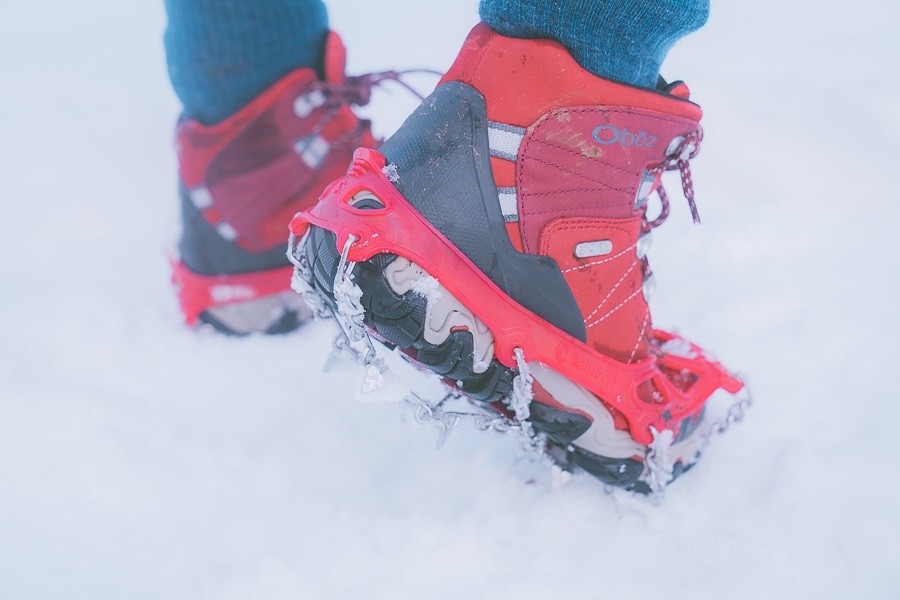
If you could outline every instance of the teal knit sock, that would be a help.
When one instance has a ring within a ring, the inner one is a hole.
[[[165,42],[171,82],[183,105],[185,115],[211,125],[226,118],[288,72],[302,66],[318,68],[328,24],[326,7],[321,0],[165,0],[168,18]],[[496,32],[513,37],[555,39],[563,43],[582,66],[598,75],[645,87],[655,87],[661,62],[675,41],[704,24],[708,14],[709,0],[481,0],[481,18]]]
[[[184,115],[210,125],[219,122],[235,112],[276,81],[294,69],[302,67],[320,68],[321,56],[328,27],[327,12],[322,0],[165,0],[168,19],[165,42],[169,72],[173,87],[184,107]]]
[[[599,76],[643,87],[656,87],[660,66],[668,51],[677,40],[702,26],[708,18],[709,0],[481,0],[480,11],[482,20],[496,32],[509,37],[554,39],[563,44],[581,66]]]

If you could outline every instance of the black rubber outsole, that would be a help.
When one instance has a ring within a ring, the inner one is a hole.
[[[256,334],[273,335],[284,335],[295,331],[305,322],[300,317],[298,311],[287,310],[281,317],[269,326],[266,330],[249,332],[242,332],[236,331],[207,311],[202,312],[198,317],[198,322],[213,327],[218,333],[235,337],[245,337]]]
[[[424,339],[424,327],[426,315],[426,298],[414,291],[399,295],[392,290],[384,276],[384,269],[398,257],[392,254],[379,254],[364,262],[356,264],[352,273],[354,281],[362,291],[361,303],[365,312],[365,323],[390,343],[412,354],[413,358],[442,377],[455,382],[461,392],[479,401],[492,402],[508,396],[511,392],[514,373],[494,358],[485,371],[480,373],[474,372],[474,341],[471,333],[467,331],[452,332],[442,344],[431,344]],[[323,296],[333,309],[336,305],[333,286],[340,258],[333,233],[313,226],[303,250],[310,269],[310,285]]]
[[[494,358],[484,373],[474,373],[473,336],[469,331],[453,332],[442,344],[432,344],[424,340],[426,298],[412,290],[400,296],[391,289],[384,275],[384,270],[398,256],[391,254],[380,254],[355,265],[351,275],[362,291],[361,303],[365,312],[365,323],[390,343],[410,353],[413,358],[444,378],[455,382],[460,391],[473,398],[485,402],[494,402],[510,396],[515,373]],[[590,427],[590,422],[583,417],[538,403],[532,403],[534,413],[530,419],[536,430],[545,433],[551,448],[549,452],[566,469],[577,466],[607,484],[643,494],[650,493],[650,487],[639,479],[643,471],[643,462],[635,459],[615,459],[599,456],[570,444]],[[311,286],[323,296],[332,309],[336,309],[333,286],[340,259],[334,233],[313,226],[302,251],[310,268]],[[687,470],[678,462],[676,476]]]

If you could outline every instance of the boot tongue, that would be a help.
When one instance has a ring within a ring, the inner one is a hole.
[[[333,84],[343,84],[345,80],[346,50],[344,45],[340,37],[337,33],[330,31],[326,40],[324,60],[324,70],[325,82]]]

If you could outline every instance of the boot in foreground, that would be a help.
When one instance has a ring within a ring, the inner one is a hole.
[[[318,205],[296,216],[291,225],[298,287],[309,298],[323,297],[352,339],[365,331],[375,349],[395,348],[408,360],[437,374],[451,390],[490,405],[526,431],[562,464],[579,466],[606,483],[641,492],[659,491],[696,461],[712,430],[724,427],[703,417],[708,398],[719,389],[736,395],[744,384],[687,340],[653,328],[647,303],[654,283],[647,257],[651,231],[665,219],[668,203],[660,178],[665,171],[679,169],[695,217],[688,161],[699,151],[701,112],[681,83],[648,90],[608,81],[584,71],[559,44],[550,41],[504,38],[481,24],[472,31],[456,61],[432,95],[378,151],[359,149],[346,175],[327,187]],[[646,206],[654,191],[663,202],[663,214],[650,221]],[[727,421],[734,420],[747,401],[734,404]]]

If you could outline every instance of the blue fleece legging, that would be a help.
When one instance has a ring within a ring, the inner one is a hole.
[[[173,87],[184,107],[184,115],[210,124],[223,120],[288,72],[300,67],[318,68],[328,24],[326,7],[321,0],[165,0],[168,22],[165,38],[168,67]],[[661,64],[671,46],[680,38],[705,24],[710,0],[480,0],[480,18],[498,33],[511,37],[555,39],[564,44],[581,66],[600,76],[644,87],[655,87]]]

